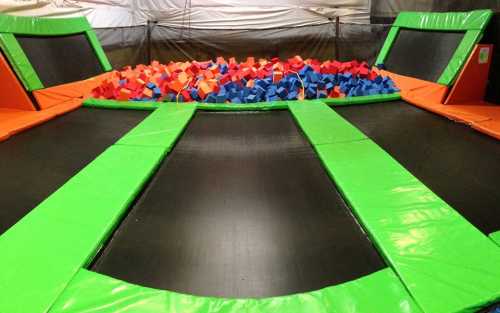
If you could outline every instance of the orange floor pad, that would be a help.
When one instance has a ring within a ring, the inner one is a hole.
[[[101,84],[102,81],[108,77],[110,74],[109,72],[84,80],[70,83],[51,87],[34,91],[33,94],[37,101],[39,107],[43,110],[59,105],[71,99],[85,99],[91,96],[91,93],[94,88]]]
[[[45,122],[58,116],[79,108],[82,102],[82,99],[72,99],[56,106],[43,111],[30,111],[11,109],[0,108],[0,141],[5,140],[14,135],[20,132]]]
[[[487,103],[483,101],[475,101],[457,104],[443,104],[448,92],[448,88],[442,85],[396,74],[381,70],[381,74],[389,76],[395,81],[396,85],[401,91],[401,95],[402,99],[409,103],[432,112],[446,117],[452,120],[470,125],[472,128],[498,139],[500,139],[500,106]]]
[[[436,103],[442,103],[446,96],[448,91],[448,87],[440,84],[419,79],[405,76],[393,73],[385,70],[380,70],[381,74],[389,77],[395,82],[396,86],[400,89],[400,93],[403,98],[422,99],[426,101],[430,101]]]
[[[0,108],[0,141],[4,140],[15,134],[20,132],[26,129],[34,126],[44,122],[52,118],[52,114],[44,112],[36,111],[27,111],[21,110]]]
[[[41,110],[39,111],[11,108],[10,106],[0,107],[0,141],[4,140],[15,134],[49,120],[55,117],[79,108],[84,100],[90,96],[92,89],[96,87],[102,80],[109,76],[109,72],[104,74],[88,79],[35,91],[33,93]]]

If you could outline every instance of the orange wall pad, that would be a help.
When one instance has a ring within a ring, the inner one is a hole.
[[[70,83],[51,87],[34,91],[33,94],[39,106],[43,110],[58,105],[71,99],[79,99],[83,100],[91,96],[91,90],[100,85],[102,81],[108,77],[111,74],[109,72],[84,80]]]
[[[0,108],[16,109],[20,110],[35,111],[36,107],[34,106],[24,88],[19,81],[17,77],[10,67],[4,56],[0,52]]]
[[[481,45],[476,45],[466,64],[458,77],[445,102],[445,104],[455,104],[468,102],[472,104],[471,102],[478,101],[477,103],[480,104],[484,97],[487,84],[493,48],[493,45],[479,44]]]

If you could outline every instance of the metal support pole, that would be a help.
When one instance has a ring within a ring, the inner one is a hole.
[[[147,23],[146,36],[146,64],[151,64],[152,60],[152,51],[151,47],[152,45],[152,41],[151,36],[152,38],[152,33],[153,29],[157,23],[156,21],[149,21],[148,19]]]
[[[336,60],[340,60],[340,51],[339,47],[340,39],[340,18],[341,17],[337,16],[335,18],[335,58]]]

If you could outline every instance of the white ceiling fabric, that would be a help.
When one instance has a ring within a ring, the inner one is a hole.
[[[174,27],[188,27],[202,29],[260,29],[290,27],[323,24],[328,22],[328,18],[339,16],[342,22],[349,23],[369,23],[370,0],[253,0],[249,6],[248,1],[238,0],[144,0],[88,0],[84,1],[68,0],[0,0],[0,12],[17,15],[48,16],[69,16],[86,15],[94,28],[106,28],[145,25],[148,20],[157,21],[159,25]]]

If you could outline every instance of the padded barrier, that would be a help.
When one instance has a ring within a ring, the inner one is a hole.
[[[448,32],[455,31],[464,31],[465,35],[454,54],[448,65],[439,78],[437,82],[441,84],[448,85],[453,83],[458,73],[462,68],[475,45],[480,40],[487,25],[493,14],[491,10],[476,10],[468,12],[448,12],[444,13],[424,12],[401,12],[396,19],[376,60],[376,64],[383,64],[390,51],[400,29],[403,28],[416,29],[424,31],[429,30]]]
[[[26,89],[30,91],[41,89],[44,87],[37,74],[19,44],[14,35],[53,36],[69,35],[81,33],[85,33],[88,39],[95,52],[104,71],[111,71],[111,66],[93,30],[85,17],[67,18],[49,18],[29,17],[15,16],[0,14],[0,45]]]
[[[368,138],[363,133],[354,127],[346,127],[345,122],[342,117],[336,114],[331,114],[332,110],[320,101],[311,101],[307,102],[303,101],[289,101],[288,103],[290,111],[302,129],[306,136],[313,146],[331,143],[341,141],[353,141],[362,140]]]
[[[87,37],[91,45],[94,49],[97,56],[104,71],[111,71],[112,67],[104,51],[96,34],[92,29],[85,31]]]
[[[102,99],[90,98],[83,101],[83,106],[88,107],[98,108],[113,109],[123,109],[144,110],[154,110],[158,108],[161,104],[161,102],[145,101],[121,101]]]
[[[269,110],[279,110],[288,108],[287,101],[275,101],[271,102],[262,102],[247,104],[214,104],[191,102],[192,103],[196,103],[197,109],[202,110],[233,111]],[[137,101],[123,101],[89,98],[82,103],[86,107],[90,107],[112,109],[125,109],[148,110],[153,110],[161,106],[165,103],[176,103],[174,102]],[[386,94],[348,97],[323,99],[319,100],[331,106],[339,106],[365,104],[371,103],[393,101],[401,99],[401,95],[397,92],[392,94]],[[306,100],[309,101],[317,101],[315,100]]]
[[[78,273],[52,308],[50,313],[80,312],[96,313],[115,312],[130,313],[134,312],[149,313],[167,313],[178,312],[201,313],[282,313],[299,312],[322,313],[371,313],[375,312],[394,313],[417,313],[421,311],[404,289],[396,275],[389,269],[382,270],[353,281],[311,292],[257,300],[253,299],[230,299],[199,297],[143,287],[135,285],[82,269]]]
[[[160,147],[166,149],[165,152],[170,152],[176,140],[180,135],[184,128],[191,119],[195,111],[195,104],[165,104],[148,117],[147,123],[142,123],[133,129],[124,137],[117,141],[116,145],[124,145],[143,146]]]
[[[79,33],[93,29],[85,17],[65,18],[57,18],[29,17],[0,14],[0,32],[5,33],[10,33],[22,35],[50,36],[67,35]]]
[[[2,254],[0,261],[0,268],[9,270],[0,271],[0,295],[10,301],[0,301],[0,312],[47,312],[53,303],[75,274],[91,261],[130,204],[157,167],[171,143],[157,141],[158,145],[136,145],[125,142],[113,145],[104,152],[0,237],[0,250]],[[164,110],[171,110],[171,108],[161,108],[153,113],[122,139],[124,142],[129,134],[132,138],[147,128],[148,123],[159,124],[155,116],[165,114]],[[189,121],[189,115],[176,116],[185,118],[183,125],[179,120],[179,134]],[[195,106],[183,105],[183,110],[195,111]]]
[[[197,108],[201,110],[207,110],[228,111],[243,111],[262,110],[266,111],[267,110],[274,110],[287,109],[288,107],[285,101],[275,101],[273,102],[263,102],[248,104],[214,104],[198,103]]]
[[[353,105],[373,103],[390,101],[397,100],[401,99],[400,93],[395,93],[391,94],[370,95],[364,96],[347,97],[337,98],[327,98],[320,100],[330,106],[340,106]]]
[[[495,244],[437,196],[372,141],[332,110],[327,114],[324,104],[316,103],[314,110],[305,110],[311,103],[295,102],[288,105],[306,134],[312,131],[320,133],[312,120],[325,121],[328,114],[329,123],[321,123],[323,132],[334,134],[329,141],[323,140],[314,146],[325,166],[362,224],[388,262],[396,272],[424,312],[436,313],[449,312],[472,312],[500,299],[500,250]],[[357,131],[361,134],[353,136]]]

